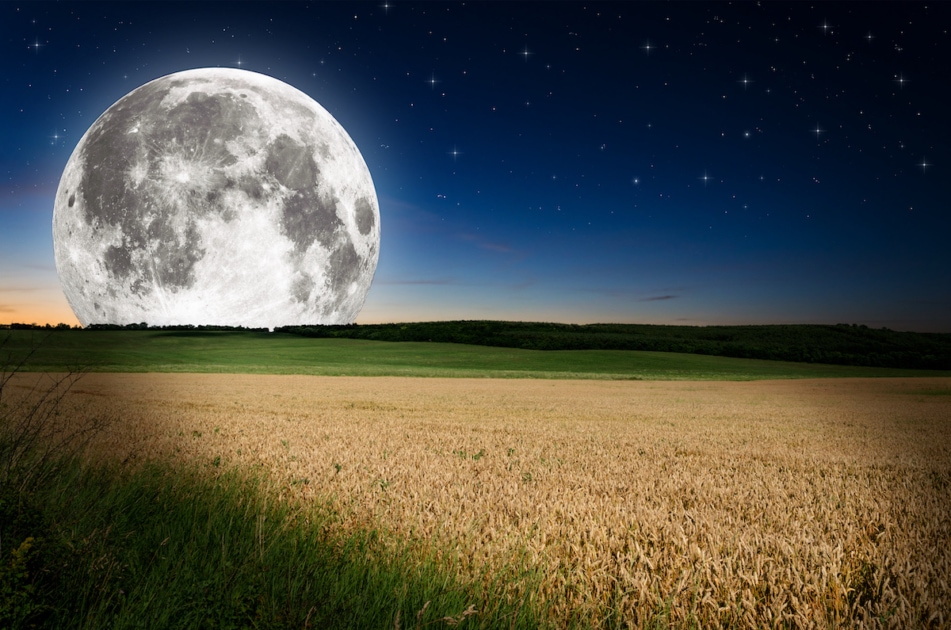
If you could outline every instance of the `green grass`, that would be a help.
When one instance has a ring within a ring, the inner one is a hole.
[[[399,540],[371,519],[354,524],[337,514],[332,497],[324,496],[302,503],[287,494],[292,487],[253,468],[221,469],[219,458],[187,464],[171,462],[84,464],[82,458],[88,437],[108,430],[108,423],[95,416],[79,417],[67,430],[59,425],[60,401],[76,379],[55,379],[23,401],[3,394],[17,368],[0,358],[0,628],[96,629],[381,628],[464,627],[487,628],[538,628],[546,625],[534,598],[537,571],[521,561],[502,571],[462,579],[455,570],[456,550],[436,547],[426,540]],[[12,350],[9,338],[3,352]]]
[[[135,471],[71,466],[28,493],[16,495],[0,486],[0,628],[83,628],[404,628],[449,626],[443,618],[471,613],[460,626],[536,628],[543,624],[529,601],[508,601],[505,592],[514,580],[524,583],[523,596],[531,597],[533,577],[529,572],[499,577],[488,585],[463,583],[452,576],[451,567],[406,549],[382,550],[383,533],[372,528],[344,535],[327,533],[336,516],[328,508],[303,510],[265,489],[263,481],[233,472],[215,476],[216,469],[174,469],[151,464]]]
[[[795,378],[913,376],[948,376],[946,371],[862,367],[731,358],[679,353],[620,350],[567,350],[545,351],[445,343],[375,341],[348,339],[309,338],[289,334],[249,332],[122,331],[96,331],[74,330],[49,332],[13,330],[2,349],[13,362],[35,349],[24,370],[35,371],[176,372],[244,373],[382,376],[545,378],[753,380]]]

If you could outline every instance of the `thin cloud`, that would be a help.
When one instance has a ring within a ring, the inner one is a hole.
[[[37,287],[28,287],[6,286],[0,286],[0,293],[29,293],[41,291],[44,289]]]
[[[642,298],[637,301],[642,302],[646,302],[663,301],[667,300],[676,299],[681,296],[671,294],[665,295],[653,296]]]
[[[537,284],[537,280],[533,278],[529,278],[521,282],[509,285],[510,289],[519,291],[527,289]]]
[[[445,225],[443,217],[418,205],[383,196],[380,200],[381,215],[385,215],[387,223],[395,223],[413,231],[429,232],[435,229],[444,229]]]
[[[483,241],[484,242],[477,242],[478,246],[492,251],[496,251],[502,253],[512,253],[514,249],[506,245],[498,243],[487,242]]]
[[[379,284],[390,285],[449,285],[458,283],[457,279],[450,277],[445,278],[421,279],[393,280],[381,280]]]
[[[489,241],[479,235],[468,233],[461,233],[457,236],[462,239],[473,243],[480,248],[507,254],[515,252],[515,250],[507,244]]]
[[[457,238],[474,244],[479,248],[504,254],[520,254],[519,250],[506,243],[488,240],[481,235],[470,232],[464,231],[464,226],[447,219],[444,215],[436,213],[419,205],[391,198],[382,198],[380,202],[381,212],[387,214],[387,223],[392,222],[397,224],[404,230],[415,233],[430,234],[434,232]]]
[[[917,299],[906,300],[905,303],[917,306],[940,307],[951,305],[951,299],[931,298],[921,298]]]

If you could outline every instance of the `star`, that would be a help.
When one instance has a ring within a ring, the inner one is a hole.
[[[384,9],[384,14],[388,14],[389,9],[392,8],[393,4],[392,6],[389,2],[384,2],[380,7]]]
[[[700,177],[698,179],[704,182],[705,187],[707,186],[708,182],[712,180],[713,179],[712,177],[708,175],[707,171],[705,170],[703,175]]]
[[[532,53],[528,50],[527,45],[521,53],[518,53],[523,56],[524,60],[527,62],[529,56],[534,53]]]
[[[430,84],[432,90],[433,89],[434,91],[435,85],[439,82],[435,77],[433,72],[430,79],[426,81],[426,82]]]
[[[922,170],[923,173],[925,173],[927,168],[928,167],[932,165],[927,162],[926,158],[922,158],[922,161],[918,165]]]
[[[865,36],[865,38],[869,44],[871,43],[875,36],[870,32]]]
[[[40,48],[42,47],[42,44],[37,40],[39,39],[35,39],[34,43],[29,46],[34,49],[34,52],[38,53]]]
[[[753,82],[747,75],[744,75],[742,79],[738,80],[739,83],[743,84],[745,90],[747,89],[749,84]]]
[[[818,139],[821,133],[825,133],[823,132],[826,131],[821,129],[817,123],[815,130],[814,128],[811,133],[814,133]]]
[[[447,154],[452,156],[455,162],[457,160],[458,156],[462,154],[462,152],[457,149],[455,145],[452,150],[447,153]]]
[[[243,64],[243,63],[240,56],[236,62],[236,65],[240,68]]]
[[[895,82],[899,84],[900,89],[903,89],[904,85],[908,80],[904,78],[902,73],[896,75]]]
[[[823,20],[825,21],[818,27],[824,31],[824,34],[828,34],[829,30],[832,28],[831,25],[829,25],[827,20]]]
[[[643,49],[648,56],[650,53],[655,47],[651,45],[650,41],[648,39],[642,47],[641,45],[641,49]]]

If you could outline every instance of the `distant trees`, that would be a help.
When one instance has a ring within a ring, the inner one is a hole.
[[[86,328],[89,330],[140,330],[163,331],[190,331],[213,332],[269,332],[269,329],[265,327],[259,328],[251,328],[240,326],[216,325],[195,325],[189,324],[154,326],[150,326],[145,322],[139,323],[132,323],[124,325],[114,324],[92,324]]]
[[[594,324],[588,325],[490,321],[450,321],[368,325],[324,326],[288,326],[275,328],[274,332],[314,337],[332,337],[390,341],[440,342],[509,347],[537,350],[569,350],[588,349],[674,352],[786,361],[920,369],[951,369],[951,334],[896,332],[885,328],[876,330],[863,325],[845,325],[681,326],[622,324]]]
[[[27,324],[23,323],[14,322],[10,324],[0,324],[0,329],[13,330],[60,330],[81,329],[79,325],[74,326],[64,323],[59,323],[54,326],[48,323],[43,325],[32,323]]]
[[[245,331],[250,332],[269,332],[269,328],[250,328],[239,326],[213,325],[181,325],[151,326],[144,322],[121,325],[104,323],[92,324],[84,329],[89,330],[135,330],[206,331],[237,332]],[[83,326],[77,325],[71,326],[65,323],[52,324],[20,323],[15,322],[10,324],[0,324],[0,329],[19,330],[82,330]]]

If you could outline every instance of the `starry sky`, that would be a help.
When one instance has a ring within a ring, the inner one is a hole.
[[[307,93],[337,118],[361,150],[377,188],[382,230],[380,262],[358,323],[460,319],[681,324],[857,323],[900,330],[951,332],[951,215],[947,192],[951,162],[947,96],[951,58],[951,4],[938,2],[453,3],[380,1],[368,2],[134,2],[0,2],[0,126],[0,322],[77,323],[58,284],[51,238],[52,203],[62,170],[81,136],[104,110],[134,88],[165,74],[196,67],[237,67],[274,76]]]

